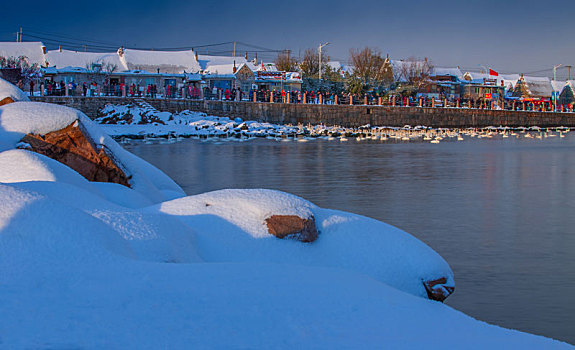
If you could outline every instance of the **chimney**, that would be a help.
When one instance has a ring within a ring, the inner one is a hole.
[[[234,60],[233,70],[233,74],[235,74],[237,70],[236,65],[236,61]]]
[[[258,63],[257,51],[256,53],[255,51],[255,56],[254,61],[255,59],[254,64],[257,65]]]
[[[245,54],[245,58],[247,61],[248,57],[248,54],[246,50]]]
[[[59,52],[62,52],[61,45],[59,45],[59,50],[58,48]]]

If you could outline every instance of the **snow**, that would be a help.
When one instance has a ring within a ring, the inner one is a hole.
[[[131,179],[130,183],[133,189],[145,196],[153,202],[159,202],[173,198],[178,195],[183,197],[186,193],[170,178],[160,170],[136,156],[126,151],[80,111],[67,107],[51,104],[32,102],[17,102],[0,107],[0,151],[14,148],[21,138],[29,133],[44,134],[64,128],[73,123],[79,121],[97,147],[102,147],[110,152]]]
[[[95,120],[96,123],[102,123],[101,127],[108,135],[116,137],[127,136],[137,138],[153,137],[194,136],[258,136],[262,137],[271,136],[294,135],[301,132],[298,127],[251,121],[232,120],[226,117],[207,116],[205,113],[188,111],[183,111],[178,113],[160,112],[147,103],[140,103],[136,105],[107,105],[100,111],[101,117]]]
[[[230,63],[232,64],[211,65],[207,66],[204,72],[207,76],[208,75],[227,76],[234,77],[236,73],[240,70],[243,65],[245,65],[244,63],[238,64]],[[235,73],[234,70],[234,66],[235,68]]]
[[[235,61],[237,66],[248,63],[248,61],[243,57],[222,56],[202,55],[198,55],[198,62],[200,65],[201,70],[208,70],[208,67],[212,66],[229,65],[233,65]]]
[[[27,57],[28,63],[32,65],[32,64],[36,64],[40,66],[45,66],[46,61],[44,53],[45,47],[42,42],[0,42],[0,56],[7,58],[12,57],[17,58],[21,56]]]
[[[196,59],[195,52],[191,50],[181,51],[151,51],[128,49],[123,49],[123,54],[120,48],[119,53],[119,58],[122,63],[123,70],[143,70],[154,73],[159,69],[160,73],[181,74],[185,72],[189,73],[201,71],[200,65]]]
[[[0,101],[8,97],[12,98],[12,100],[17,101],[29,101],[29,98],[19,89],[5,80],[1,78],[0,79]]]
[[[31,181],[50,181],[70,184],[101,195],[101,193],[86,179],[74,170],[59,162],[41,154],[25,150],[15,149],[0,152],[0,182],[5,183],[11,183]]]
[[[60,69],[68,67],[84,68],[82,69],[91,68],[92,63],[117,65],[117,69],[128,69],[122,66],[117,52],[107,53],[82,52],[66,50],[49,50],[46,55],[46,59],[50,67],[56,67]]]
[[[286,193],[269,190],[224,190],[155,203],[147,191],[157,190],[168,197],[182,194],[176,184],[152,165],[126,152],[81,113],[61,107],[22,101],[0,108],[1,144],[0,163],[0,347],[10,349],[49,348],[134,348],[141,349],[178,348],[307,348],[322,349],[345,348],[448,348],[483,349],[487,348],[572,349],[568,344],[483,323],[440,303],[422,298],[422,280],[444,276],[453,284],[453,276],[446,262],[428,246],[405,232],[381,222],[358,215],[320,208],[301,198]],[[79,174],[43,156],[13,148],[18,141],[14,136],[34,130],[46,131],[78,120],[98,145],[107,147],[147,189],[133,190],[120,185],[91,183],[78,178]],[[263,220],[272,214],[314,217],[320,234],[317,241],[310,243],[278,239],[265,233]]]
[[[58,105],[35,102],[16,102],[0,107],[0,151],[2,151],[13,148],[18,141],[28,133],[43,134],[62,129],[74,123],[82,114],[80,111]]]
[[[426,292],[422,282],[447,277],[447,285],[454,285],[453,275],[447,263],[429,247],[403,231],[375,220],[347,213],[322,209],[296,196],[272,190],[223,190],[183,198],[159,204],[149,210],[177,216],[190,227],[197,230],[197,244],[205,261],[220,262],[265,262],[290,263],[314,266],[336,267],[361,272],[411,294],[426,297]],[[311,245],[287,240],[279,240],[266,232],[265,218],[274,215],[295,215],[305,218],[314,217],[320,233],[319,239]]]
[[[456,77],[460,80],[463,80],[463,74],[460,69],[461,68],[455,67],[456,68],[433,67],[430,76],[452,76]]]

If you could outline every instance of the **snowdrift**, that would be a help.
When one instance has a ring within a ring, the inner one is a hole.
[[[440,256],[422,242],[401,230],[378,221],[361,216],[338,211],[322,209],[300,198],[286,193],[269,190],[222,190],[165,202],[144,210],[173,215],[180,218],[186,225],[197,230],[197,245],[200,253],[206,261],[219,262],[271,262],[342,268],[361,272],[397,288],[415,295],[426,297],[434,291],[447,297],[454,289],[453,275],[448,265]],[[268,232],[265,220],[274,215],[287,215],[305,218],[313,217],[319,232],[316,242],[306,244],[296,241],[279,240]],[[425,289],[426,283],[445,278],[444,283],[438,283]]]

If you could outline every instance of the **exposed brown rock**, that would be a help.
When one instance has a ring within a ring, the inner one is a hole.
[[[8,104],[16,102],[10,97],[7,97],[1,100],[0,101],[0,106],[2,106]]]
[[[76,122],[63,129],[49,133],[45,135],[28,134],[20,141],[31,145],[27,149],[45,155],[62,163],[75,170],[90,181],[101,182],[108,182],[117,183],[129,187],[129,178],[118,166],[106,152],[104,148],[98,150],[91,140],[82,131],[79,122]]]
[[[273,215],[265,220],[268,228],[269,233],[281,239],[287,238],[294,239],[304,242],[314,242],[318,237],[317,229],[315,224],[315,220],[313,216],[308,219],[304,219],[294,215]]]
[[[450,295],[454,292],[454,286],[446,286],[447,281],[448,280],[444,277],[438,279],[429,281],[424,281],[423,283],[427,293],[429,299],[438,301],[442,302]]]

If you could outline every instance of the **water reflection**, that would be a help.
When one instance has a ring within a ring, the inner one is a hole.
[[[384,143],[380,141],[347,142],[319,140],[303,143],[266,140],[215,143],[192,140],[166,145],[130,144],[126,148],[161,168],[190,194],[225,188],[269,188],[283,190],[303,197],[323,207],[339,209],[366,215],[402,228],[429,244],[449,262],[455,273],[457,288],[455,294],[448,299],[448,304],[476,318],[500,325],[575,343],[575,214],[575,135],[543,140],[503,138],[449,142],[434,145],[427,143]]]

